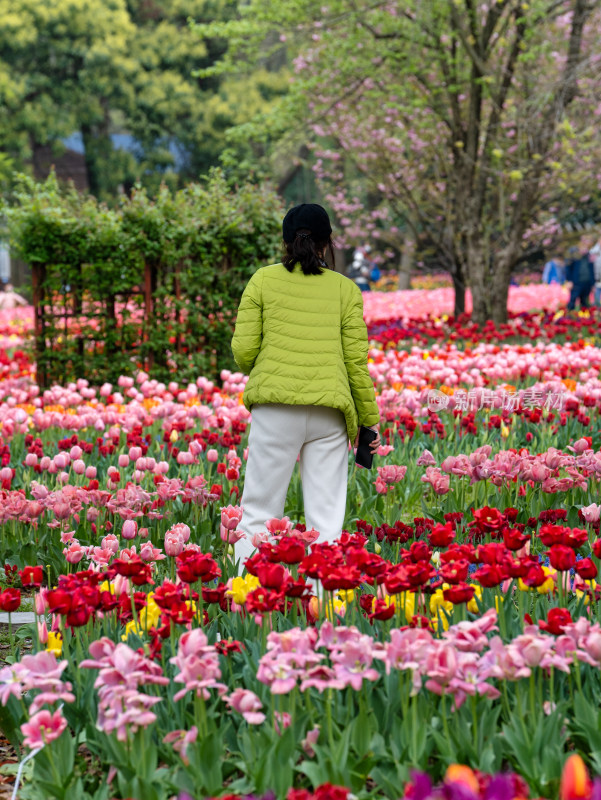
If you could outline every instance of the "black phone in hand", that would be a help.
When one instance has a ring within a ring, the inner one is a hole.
[[[373,454],[370,448],[370,444],[377,438],[378,433],[370,428],[364,426],[360,426],[359,431],[359,435],[355,458],[356,465],[366,468],[372,468]]]

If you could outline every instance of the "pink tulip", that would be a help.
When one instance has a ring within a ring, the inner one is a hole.
[[[45,614],[48,606],[46,599],[47,589],[43,588],[34,595],[34,610],[37,616],[41,616]]]
[[[118,455],[118,466],[121,468],[125,468],[129,465],[130,461],[130,458],[128,454],[122,453]]]
[[[160,549],[153,546],[152,543],[147,541],[142,543],[140,547],[140,556],[144,561],[151,562],[155,562],[159,560],[163,560],[165,556]]]
[[[303,750],[309,758],[313,758],[315,754],[313,747],[313,745],[317,743],[320,733],[320,727],[316,726],[307,732],[305,739],[301,742],[301,746]]]
[[[86,551],[77,540],[73,540],[68,548],[63,549],[63,553],[68,563],[75,564],[80,562],[85,555]]]
[[[284,517],[280,519],[273,518],[266,521],[265,526],[267,531],[273,536],[280,534],[287,535],[292,529],[292,525],[288,517]]]
[[[179,533],[171,531],[168,531],[165,535],[164,544],[164,548],[166,555],[174,557],[180,555],[184,548],[184,543],[183,539]]]
[[[67,727],[67,722],[59,709],[52,714],[50,711],[44,709],[33,715],[28,722],[21,725],[21,731],[24,736],[23,745],[32,750],[41,748],[58,738]]]
[[[104,549],[112,550],[110,551],[115,554],[119,551],[119,541],[118,537],[113,534],[108,534],[102,539],[101,544]]]
[[[58,453],[54,458],[54,462],[58,469],[65,469],[69,462],[69,458],[66,453]]]
[[[235,530],[240,523],[243,513],[243,508],[240,506],[235,506],[230,505],[221,508],[221,525],[228,530]]]
[[[230,544],[234,544],[241,539],[245,538],[245,533],[240,530],[231,530],[224,527],[222,523],[220,526],[220,537],[223,542]]]
[[[262,704],[259,698],[254,692],[240,688],[236,688],[229,696],[224,696],[224,701],[234,710],[240,713],[248,723],[253,725],[260,724],[266,719],[265,714],[260,711]]]
[[[184,544],[188,542],[190,538],[191,532],[189,526],[184,523],[177,523],[171,527],[170,531],[173,533],[177,533],[183,540]]]
[[[127,540],[131,540],[136,537],[138,528],[136,520],[125,520],[122,529],[121,534],[123,538]]]
[[[45,619],[40,620],[42,621],[38,620],[37,624],[38,632],[38,639],[41,644],[46,644],[48,641],[48,632],[47,625]]]
[[[97,477],[97,468],[92,465],[88,465],[90,466],[86,467],[85,474],[86,478],[90,479],[91,480]]]
[[[189,444],[189,451],[195,458],[199,456],[202,452],[202,444],[198,440],[192,439]]]
[[[86,466],[83,460],[79,459],[72,462],[72,468],[75,474],[79,475],[83,475],[85,472]]]
[[[587,523],[594,523],[599,521],[601,514],[601,506],[595,503],[593,503],[588,506],[582,507],[581,510],[582,515]]]
[[[219,455],[217,450],[213,448],[207,450],[206,455],[207,460],[210,462],[217,462],[219,458]]]
[[[187,755],[187,750],[189,745],[194,743],[197,739],[198,734],[198,730],[196,726],[192,726],[189,731],[181,730],[176,730],[169,733],[163,738],[163,743],[172,743],[175,751],[178,752],[184,764],[189,765],[189,759]]]
[[[448,493],[450,486],[450,479],[448,475],[443,475],[440,470],[434,467],[426,467],[426,474],[421,476],[421,482],[430,483],[435,493],[436,494],[440,495]]]

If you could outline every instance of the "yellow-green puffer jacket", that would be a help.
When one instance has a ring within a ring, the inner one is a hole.
[[[376,425],[380,418],[373,384],[367,368],[367,330],[363,318],[363,305],[361,293],[355,282],[327,268],[321,275],[304,275],[299,264],[290,273],[281,263],[259,269],[247,284],[240,302],[232,347],[234,358],[240,369],[249,375],[243,398],[245,406],[250,410],[254,404],[280,403],[294,405],[317,405],[340,409],[345,417],[350,441],[354,441],[359,424],[370,426]]]

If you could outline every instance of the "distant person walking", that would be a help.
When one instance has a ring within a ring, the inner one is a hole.
[[[28,301],[13,290],[13,286],[9,283],[4,286],[4,291],[0,292],[0,310],[8,310],[13,309],[19,306],[28,306]]]
[[[581,309],[588,308],[589,302],[589,296],[595,282],[592,263],[587,252],[583,252],[577,247],[571,247],[568,252],[566,260],[566,280],[572,284],[568,307],[569,311],[575,309],[577,300],[579,301]]]
[[[589,252],[589,256],[591,257],[593,265],[593,270],[595,282],[594,291],[594,304],[598,307],[601,303],[601,239],[599,239]]]
[[[553,256],[544,266],[542,280],[544,284],[558,284],[562,285],[565,281],[565,268],[563,259],[557,256]]]
[[[367,260],[368,247],[358,248],[354,251],[353,261],[348,271],[347,275],[359,288],[363,292],[370,291],[370,280],[372,269],[372,264]]]

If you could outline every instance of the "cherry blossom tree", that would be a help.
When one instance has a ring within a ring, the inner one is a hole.
[[[231,37],[231,53],[251,57],[253,47],[279,32],[279,41],[294,57],[295,75],[285,110],[292,135],[298,137],[299,126],[313,142],[316,174],[327,189],[327,196],[350,240],[369,234],[400,251],[409,231],[418,241],[427,240],[453,277],[460,311],[464,284],[472,289],[474,320],[502,322],[507,318],[507,294],[512,271],[530,245],[549,245],[557,232],[557,211],[583,202],[601,187],[598,126],[601,115],[601,55],[595,34],[601,24],[601,0],[336,0],[315,3],[311,0],[251,0]]]

